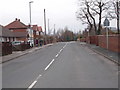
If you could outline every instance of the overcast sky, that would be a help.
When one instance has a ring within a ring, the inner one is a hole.
[[[36,24],[43,27],[44,29],[44,15],[43,17],[44,7],[46,10],[46,16],[47,20],[49,17],[50,21],[50,28],[52,29],[54,25],[55,23],[56,25],[56,29],[63,28],[66,26],[71,30],[74,30],[72,31],[76,32],[80,30],[83,30],[85,27],[85,25],[82,25],[80,21],[77,21],[75,13],[78,9],[79,8],[77,4],[78,0],[32,0],[34,2],[31,4],[32,10],[32,24]],[[0,24],[2,25],[6,25],[15,20],[15,18],[17,18],[21,20],[24,23],[28,25],[29,23],[29,2],[30,0],[1,0],[0,5]]]

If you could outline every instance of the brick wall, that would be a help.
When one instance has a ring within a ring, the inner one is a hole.
[[[107,49],[107,43],[106,36],[104,35],[97,35],[99,36],[94,36],[86,37],[86,41],[85,39],[86,42],[92,44],[96,44],[94,45],[99,46],[103,48]],[[109,35],[108,39],[109,37],[108,42],[108,49],[115,52],[120,52],[120,35]],[[84,41],[84,40],[80,40],[83,41]]]
[[[108,49],[112,51],[116,52],[120,52],[120,35],[109,35],[108,40]],[[99,35],[98,37],[99,45],[100,47],[105,48],[107,49],[107,43],[106,36],[104,35]]]
[[[99,36],[91,36],[89,37],[90,43],[90,44],[94,44],[98,46],[98,40],[99,42],[98,37]]]

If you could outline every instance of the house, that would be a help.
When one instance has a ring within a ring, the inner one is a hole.
[[[10,30],[5,28],[1,25],[0,26],[0,42],[11,42],[15,40],[15,36],[14,35]]]
[[[21,20],[16,18],[14,21],[4,27],[6,28],[13,32],[16,36],[16,37],[20,37],[16,39],[19,41],[30,42],[31,45],[33,45],[33,30],[27,25],[26,25],[20,21]]]
[[[19,41],[30,42],[30,45],[33,46],[37,43],[35,42],[38,42],[42,37],[42,32],[43,34],[42,29],[42,27],[41,26],[33,25],[29,26],[31,25],[26,25],[20,21],[21,20],[16,18],[14,21],[4,27],[6,28],[13,32],[15,34],[13,35],[17,35],[15,36],[20,38],[15,38]]]
[[[23,38],[27,38],[27,33],[21,32],[13,32],[1,25],[0,26],[0,42],[7,42],[20,41],[22,37]]]
[[[43,31],[42,33],[42,27],[41,26],[33,25],[32,24],[33,35],[34,41],[34,45],[38,45],[40,40],[42,39],[42,35]]]

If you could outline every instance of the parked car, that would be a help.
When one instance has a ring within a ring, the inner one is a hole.
[[[19,45],[25,42],[23,41],[14,41],[13,40],[12,45]]]

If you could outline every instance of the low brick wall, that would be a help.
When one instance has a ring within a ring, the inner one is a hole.
[[[12,54],[12,44],[9,42],[0,42],[0,56],[9,55],[7,54]]]

